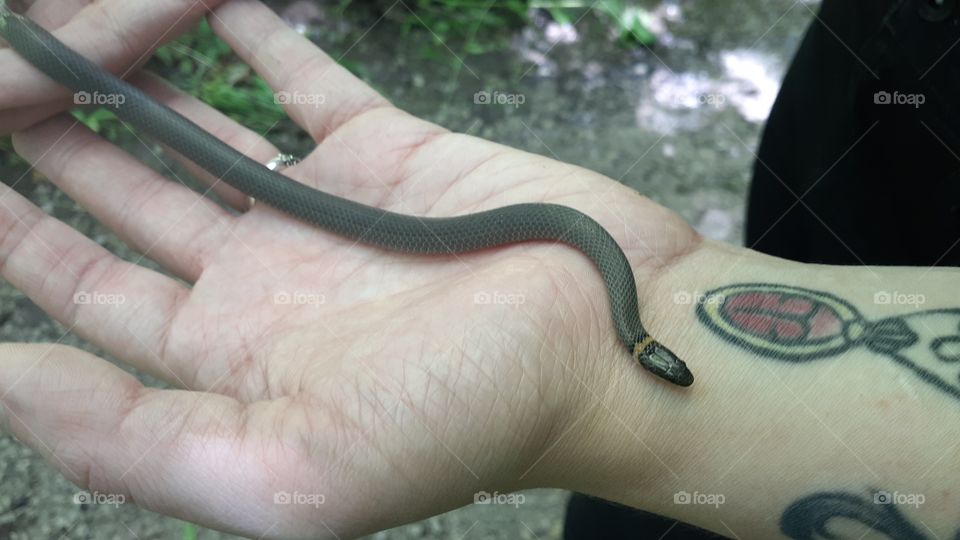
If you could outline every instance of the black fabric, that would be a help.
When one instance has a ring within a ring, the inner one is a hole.
[[[749,194],[745,245],[762,252],[802,262],[924,266],[960,266],[960,60],[960,10],[954,0],[825,0],[796,54],[764,130]],[[569,502],[564,536],[565,540],[637,538],[706,540],[717,536],[662,517],[574,493]],[[904,96],[924,96],[920,106],[884,102],[884,94]]]
[[[568,540],[615,540],[628,538],[683,540],[722,540],[722,537],[702,529],[657,515],[580,494],[573,494],[568,504],[563,537]]]
[[[945,20],[931,21],[932,0],[827,0],[812,24],[788,72],[762,138],[749,197],[745,244],[759,251],[799,261],[837,264],[960,265],[960,147],[957,143],[960,45],[960,22],[954,0],[945,0],[942,9],[950,14]],[[875,103],[878,94],[923,96],[923,105]]]

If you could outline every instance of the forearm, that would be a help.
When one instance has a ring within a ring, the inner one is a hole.
[[[833,267],[799,264],[708,243],[659,277],[646,302],[653,332],[685,358],[698,379],[691,389],[672,388],[644,377],[627,362],[603,361],[607,384],[598,393],[604,396],[570,436],[580,440],[563,441],[560,456],[574,456],[562,469],[573,471],[562,482],[568,487],[691,522],[729,536],[754,537],[796,536],[827,521],[830,532],[858,539],[871,523],[901,532],[915,529],[932,538],[951,536],[960,524],[960,501],[953,488],[960,479],[956,456],[960,431],[960,271],[938,269]],[[888,491],[895,504],[873,504]],[[858,520],[829,519],[834,515],[861,516]]]

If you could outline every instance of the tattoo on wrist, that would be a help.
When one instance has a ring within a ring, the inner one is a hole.
[[[780,530],[786,537],[796,540],[840,539],[845,538],[830,530],[830,523],[833,518],[839,518],[860,523],[867,528],[869,532],[877,532],[892,540],[931,540],[939,537],[925,534],[921,528],[911,522],[898,507],[901,503],[895,500],[890,492],[879,490],[869,490],[865,495],[845,492],[820,492],[800,499],[791,504],[782,514],[780,522]],[[960,530],[953,537],[960,540]]]
[[[735,345],[772,359],[797,363],[835,358],[852,349],[863,348],[888,358],[912,371],[924,381],[960,400],[960,309],[916,310],[870,322],[850,303],[835,295],[821,291],[770,283],[746,283],[727,286],[709,291],[697,305],[698,319],[718,336]]]

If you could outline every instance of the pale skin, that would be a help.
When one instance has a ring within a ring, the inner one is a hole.
[[[66,327],[130,365],[158,376],[180,390],[150,389],[107,361],[75,349],[47,344],[5,345],[0,352],[0,416],[5,430],[39,451],[70,480],[89,490],[123,494],[144,508],[248,536],[286,538],[353,537],[469,504],[476,492],[548,486],[574,489],[669,515],[734,537],[774,537],[783,508],[809,492],[869,485],[938,494],[912,514],[943,537],[957,526],[956,401],[909,379],[865,350],[851,351],[841,362],[810,365],[772,363],[723,342],[698,325],[692,306],[671,301],[678,290],[701,291],[736,281],[771,281],[834,291],[877,318],[903,309],[869,303],[878,286],[926,292],[931,308],[960,306],[955,270],[836,268],[797,264],[701,239],[679,216],[614,181],[587,170],[445,130],[394,108],[255,1],[234,0],[215,9],[209,23],[275,90],[324,95],[323,106],[288,106],[288,115],[318,142],[317,149],[285,174],[318,188],[378,207],[416,215],[449,216],[520,202],[542,201],[568,205],[592,215],[615,236],[635,268],[644,320],[653,334],[684,358],[698,378],[693,387],[683,390],[654,379],[632,362],[613,332],[603,283],[586,257],[563,245],[529,244],[467,255],[423,258],[369,248],[312,228],[259,204],[238,216],[157,174],[62,115],[15,134],[15,148],[42,173],[136,249],[166,268],[168,276],[122,261],[7,188],[0,192],[0,274]],[[262,138],[145,73],[130,80],[260,162],[279,152]],[[0,93],[1,118],[20,129],[58,111],[62,103],[51,85],[38,80],[33,104],[25,105],[26,92]],[[722,506],[673,505],[674,492],[724,493]],[[274,504],[278,492],[323,495],[319,506]],[[246,210],[246,197],[200,175],[230,205]],[[111,304],[77,303],[78,293],[124,300]],[[167,27],[190,3],[169,1]],[[127,48],[146,54],[154,41]],[[1,50],[0,66],[14,61]]]

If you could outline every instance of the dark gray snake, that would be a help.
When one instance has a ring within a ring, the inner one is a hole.
[[[390,250],[421,254],[446,254],[467,252],[527,241],[559,241],[577,248],[589,257],[600,270],[608,291],[614,324],[621,340],[633,356],[644,368],[675,385],[690,386],[693,376],[682,361],[663,345],[652,339],[641,323],[634,275],[626,257],[610,234],[590,217],[572,208],[551,204],[518,204],[463,216],[446,218],[425,218],[403,215],[364,205],[314,189],[271,170],[231,148],[189,120],[87,60],[30,20],[11,11],[0,1],[0,36],[25,59],[53,80],[77,92],[124,97],[110,109],[120,118],[167,145],[216,177],[239,190],[294,217],[348,238]]]

